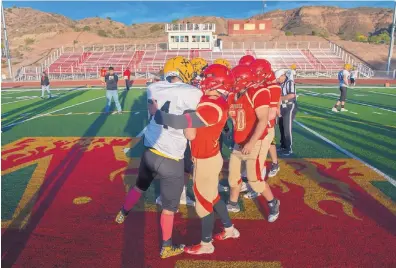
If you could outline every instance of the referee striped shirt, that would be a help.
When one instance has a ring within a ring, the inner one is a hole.
[[[289,94],[296,94],[295,86],[294,81],[287,78],[284,83],[281,84],[282,94],[282,96],[285,96]],[[291,99],[288,101],[295,101],[295,98]]]

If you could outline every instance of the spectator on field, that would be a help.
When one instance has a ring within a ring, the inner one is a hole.
[[[130,88],[130,79],[131,73],[129,67],[127,67],[123,74],[126,86],[126,90],[129,90]]]
[[[105,77],[107,72],[105,68],[106,67],[102,67],[100,71],[100,79],[103,84],[105,84]]]
[[[106,89],[106,93],[107,103],[105,108],[105,112],[108,113],[110,112],[110,108],[112,100],[113,99],[114,99],[117,109],[118,113],[121,114],[122,112],[121,106],[119,102],[118,93],[118,76],[114,73],[114,69],[113,67],[109,67],[109,71],[106,75],[105,77]]]
[[[46,90],[49,96],[49,98],[51,98],[50,85],[49,77],[48,76],[46,72],[44,71],[42,74],[41,79],[41,83],[42,93],[41,98],[45,98],[44,97],[45,92]]]
[[[351,72],[350,73],[350,85],[355,86],[356,84],[356,80],[358,77],[358,71],[356,67],[353,67]]]

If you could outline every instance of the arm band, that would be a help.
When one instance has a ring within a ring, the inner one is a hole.
[[[163,112],[164,111],[157,110],[157,111],[154,116],[154,119],[157,124],[169,126],[175,129],[195,128],[204,127],[205,125],[201,120],[196,114],[197,113],[189,113],[182,115],[175,115]]]

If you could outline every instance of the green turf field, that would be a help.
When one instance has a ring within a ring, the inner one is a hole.
[[[311,132],[314,131],[324,137],[392,177],[396,177],[396,165],[394,165],[396,157],[396,146],[394,140],[396,133],[396,89],[378,88],[358,88],[349,90],[347,107],[349,111],[344,113],[331,113],[331,108],[338,96],[338,88],[308,87],[299,86],[298,91],[298,111],[293,136],[294,157],[301,158],[312,157],[316,158],[321,157],[326,158],[346,156]],[[134,88],[129,92],[119,91],[120,101],[125,113],[107,116],[102,112],[106,101],[103,90],[96,89],[88,90],[53,90],[55,97],[51,99],[44,99],[39,98],[41,92],[29,90],[13,91],[2,91],[2,145],[9,143],[23,137],[53,136],[58,137],[102,136],[119,137],[135,137],[142,131],[147,122],[147,113],[145,109],[145,103],[146,97],[144,88]]]

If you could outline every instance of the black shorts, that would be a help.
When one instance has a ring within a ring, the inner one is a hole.
[[[351,84],[355,83],[355,78],[350,78],[350,82]]]
[[[341,86],[340,89],[340,96],[339,101],[344,102],[346,99],[347,91],[347,87]]]
[[[139,172],[136,184],[137,188],[143,191],[147,191],[154,179],[160,179],[160,192],[162,204],[162,208],[170,211],[177,212],[184,185],[184,163],[183,159],[178,161],[161,156],[154,153],[149,149],[146,149],[142,156],[139,168]]]

